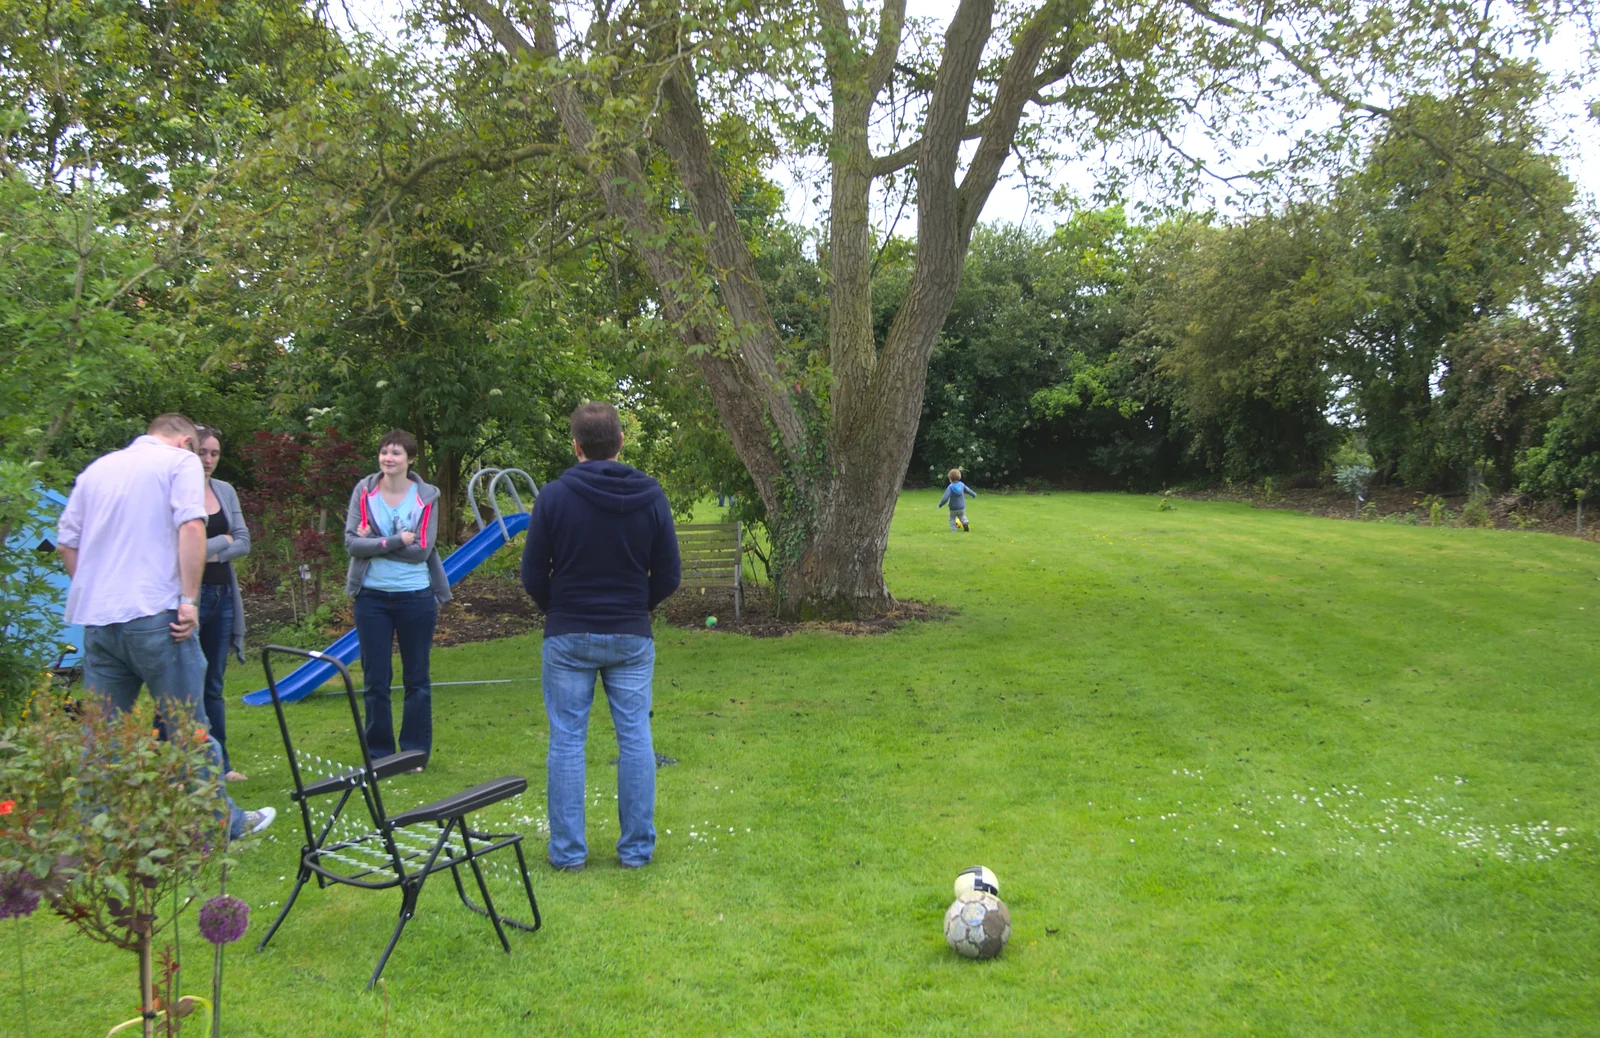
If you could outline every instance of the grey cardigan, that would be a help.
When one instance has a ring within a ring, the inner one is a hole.
[[[205,549],[207,558],[228,564],[229,581],[233,600],[233,617],[231,647],[240,662],[244,662],[245,618],[242,597],[237,576],[231,564],[233,560],[249,555],[251,548],[251,538],[235,489],[227,482],[212,478],[209,484],[229,522],[231,542],[224,536],[208,538]]]
[[[439,490],[411,472],[407,476],[416,486],[423,511],[420,537],[408,548],[396,537],[359,536],[359,528],[369,521],[370,512],[367,499],[376,492],[381,473],[374,473],[360,480],[352,492],[348,507],[344,537],[349,561],[346,594],[353,599],[361,591],[373,556],[384,555],[398,561],[427,564],[431,589],[437,602],[441,605],[451,600],[452,594],[437,548]]]

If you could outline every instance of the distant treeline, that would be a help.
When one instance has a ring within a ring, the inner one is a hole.
[[[1371,463],[1379,480],[1450,492],[1476,484],[1566,500],[1594,484],[1600,463],[1600,282],[1576,261],[1582,230],[1571,213],[1477,213],[1473,197],[1433,211],[1391,193],[1383,207],[1352,212],[1346,201],[1225,222],[1190,215],[1137,226],[1115,210],[1082,213],[1050,233],[1004,228],[979,229],[966,269],[966,277],[931,367],[909,484],[935,482],[955,464],[989,485],[1042,480],[1094,487],[1140,489],[1218,481],[1326,482],[1337,457]],[[1473,229],[1487,227],[1488,241],[1471,241]]]

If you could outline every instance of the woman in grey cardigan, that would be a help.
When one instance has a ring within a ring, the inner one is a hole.
[[[432,754],[432,730],[430,656],[439,606],[451,599],[451,591],[437,549],[439,491],[410,469],[419,451],[414,436],[398,429],[386,433],[379,444],[379,471],[362,479],[353,489],[346,514],[345,544],[349,559],[346,590],[350,596],[365,678],[366,739],[373,760],[397,753],[391,703],[392,651],[398,642],[405,696],[397,752],[416,751]]]
[[[198,638],[207,663],[204,684],[204,705],[211,728],[211,734],[220,746],[226,781],[244,781],[246,776],[232,769],[227,744],[224,696],[222,692],[229,649],[243,662],[245,624],[242,599],[232,561],[250,553],[250,536],[235,489],[227,482],[212,478],[223,448],[217,430],[203,426],[198,429],[198,451],[207,480],[205,492],[207,555],[200,596]]]

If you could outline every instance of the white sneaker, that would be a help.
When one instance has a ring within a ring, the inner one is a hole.
[[[276,808],[268,806],[257,810],[245,811],[244,816],[244,835],[253,835],[262,832],[272,823],[276,816]]]

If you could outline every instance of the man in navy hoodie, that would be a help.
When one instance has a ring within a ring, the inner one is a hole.
[[[571,416],[573,447],[580,462],[540,492],[531,519],[521,566],[522,584],[545,615],[542,680],[550,732],[547,762],[547,795],[550,830],[549,861],[557,870],[582,871],[587,859],[585,832],[585,744],[597,673],[603,683],[618,741],[619,862],[634,869],[650,862],[657,837],[653,822],[656,766],[650,727],[654,650],[650,614],[680,583],[680,560],[669,504],[657,480],[615,460],[624,442],[618,413],[612,405],[597,402],[581,405]]]

